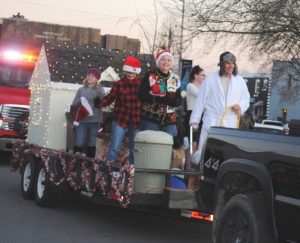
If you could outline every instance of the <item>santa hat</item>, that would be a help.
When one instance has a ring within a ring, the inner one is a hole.
[[[139,74],[141,71],[141,65],[140,60],[135,58],[131,56],[127,56],[129,57],[126,57],[123,67],[123,71],[133,73]]]
[[[87,73],[87,75],[92,74],[96,77],[97,80],[99,80],[101,76],[101,72],[100,71],[98,68],[90,68]]]
[[[76,111],[75,116],[73,123],[74,126],[78,126],[79,125],[79,121],[83,119],[87,116],[91,116],[93,115],[93,111],[92,108],[85,97],[81,97],[81,102],[79,106]]]
[[[173,64],[174,60],[174,58],[170,51],[166,50],[163,50],[159,52],[156,56],[156,65],[158,68],[160,60],[165,56],[169,56],[171,59]]]

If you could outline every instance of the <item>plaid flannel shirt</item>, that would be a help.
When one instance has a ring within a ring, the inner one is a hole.
[[[141,81],[140,79],[129,80],[124,78],[116,82],[115,82],[109,94],[106,95],[101,101],[101,106],[107,106],[115,102],[113,110],[114,120],[117,124],[123,128],[128,128],[131,123],[133,128],[138,129],[140,128],[141,116],[141,102],[138,96],[138,92]]]

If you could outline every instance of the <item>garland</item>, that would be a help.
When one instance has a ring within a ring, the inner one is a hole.
[[[36,162],[41,161],[44,163],[47,174],[50,181],[57,186],[60,186],[66,183],[75,191],[81,190],[94,193],[100,193],[107,199],[117,200],[125,208],[130,202],[130,197],[133,193],[133,185],[134,167],[127,162],[122,166],[116,166],[113,162],[109,161],[106,162],[95,159],[88,158],[81,154],[71,154],[61,150],[57,150],[39,147],[28,143],[22,140],[15,140],[13,143],[11,166],[11,170],[15,171],[21,168],[27,158],[30,159],[36,158]]]

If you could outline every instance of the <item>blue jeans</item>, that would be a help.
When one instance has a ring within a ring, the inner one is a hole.
[[[82,148],[89,147],[95,147],[96,145],[96,140],[98,128],[98,123],[90,122],[81,122],[78,124],[80,125],[75,127],[75,146],[82,147]]]
[[[129,128],[123,128],[113,121],[112,126],[112,131],[110,145],[108,153],[108,157],[107,160],[112,161],[116,160],[122,144],[123,140],[125,136],[126,132],[128,132],[128,136],[129,142],[128,146],[129,152],[129,162],[130,164],[134,164],[134,141],[136,134],[139,130],[137,129],[132,128],[132,126],[129,126]]]
[[[157,123],[148,120],[144,120],[143,118],[142,123],[141,130],[147,130],[162,131],[167,133],[173,136],[174,138],[177,134],[177,126],[175,124],[171,125],[161,125]]]

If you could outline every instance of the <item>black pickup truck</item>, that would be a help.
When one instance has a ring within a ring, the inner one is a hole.
[[[200,187],[197,196],[201,210],[214,214],[213,229],[213,238],[216,243],[234,242],[263,243],[286,242],[300,242],[300,137],[265,133],[261,132],[219,128],[211,128],[200,165],[202,172]]]

